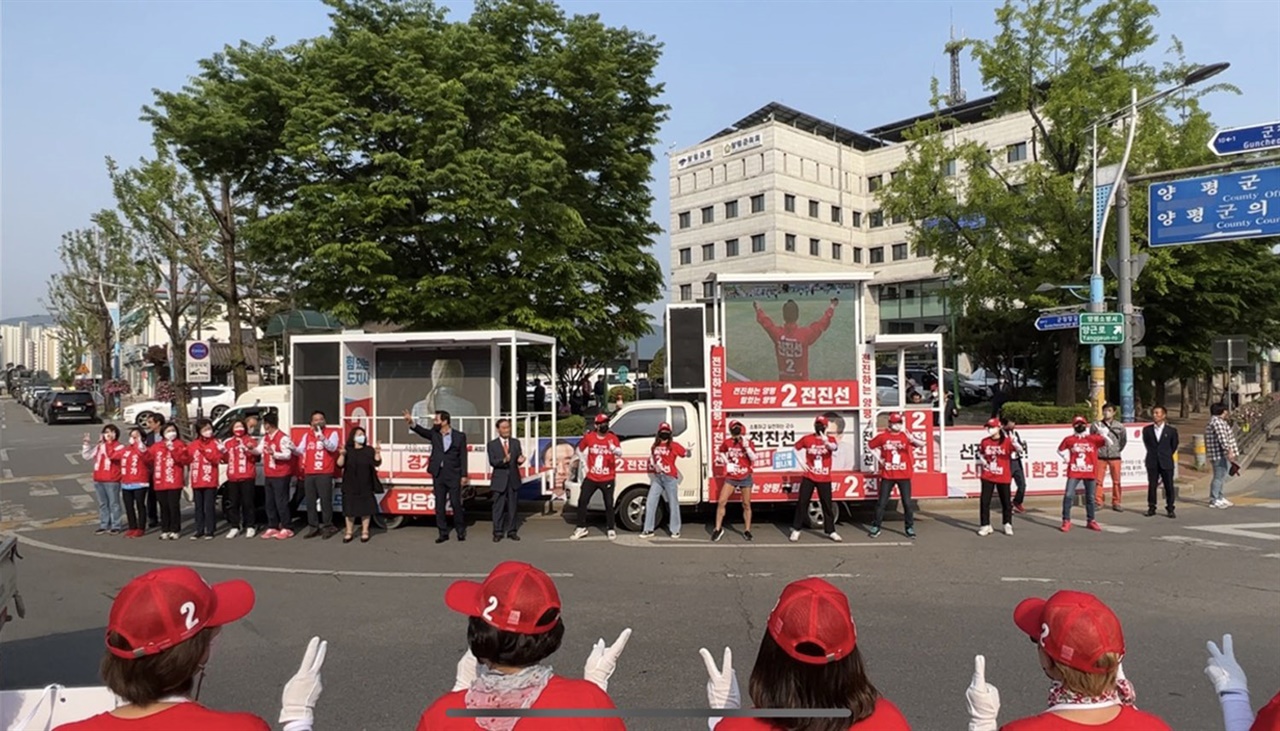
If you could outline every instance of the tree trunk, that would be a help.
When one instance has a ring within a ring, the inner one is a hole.
[[[1189,395],[1188,390],[1188,379],[1184,377],[1179,379],[1180,395],[1179,414],[1179,418],[1184,419],[1188,418],[1189,414],[1189,404],[1192,399]]]
[[[234,388],[237,396],[248,390],[247,364],[241,330],[242,326],[236,245],[235,213],[231,196],[231,183],[224,178],[220,183],[222,224],[220,228],[220,236],[226,273],[226,289],[223,293],[226,306],[226,316],[230,331],[230,354]]]
[[[1200,402],[1200,377],[1196,376],[1190,380],[1190,395],[1189,400],[1191,403],[1191,413],[1199,413],[1202,409]]]
[[[1167,382],[1164,378],[1157,378],[1154,383],[1154,404],[1165,405],[1167,402],[1168,395]]]
[[[1060,345],[1056,395],[1056,405],[1061,406],[1070,406],[1076,403],[1076,377],[1079,350],[1078,337],[1075,331],[1062,331],[1059,340]]]

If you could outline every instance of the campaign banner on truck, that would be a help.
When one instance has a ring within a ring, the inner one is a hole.
[[[1018,427],[1018,433],[1027,444],[1027,455],[1022,458],[1028,494],[1061,494],[1065,488],[1066,474],[1066,463],[1057,453],[1062,440],[1072,433],[1070,425],[1032,425]],[[949,497],[970,497],[980,495],[980,482],[976,467],[977,444],[986,436],[986,429],[981,427],[952,427],[947,429],[947,481]],[[1141,431],[1146,423],[1126,424],[1127,444],[1122,453],[1121,485],[1124,490],[1146,489],[1145,450],[1142,443]],[[1110,490],[1111,483],[1108,475],[1106,490]]]

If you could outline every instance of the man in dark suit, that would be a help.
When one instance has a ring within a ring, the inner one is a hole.
[[[516,541],[520,540],[517,531],[517,515],[518,493],[521,485],[520,468],[525,462],[520,441],[511,438],[511,424],[509,419],[500,419],[497,423],[499,436],[488,443],[487,448],[489,463],[492,468],[491,489],[493,500],[492,514],[493,526],[493,542],[500,542],[504,536]]]
[[[418,425],[409,411],[404,411],[403,416],[413,432],[426,439],[431,443],[428,471],[433,481],[436,521],[439,533],[436,544],[446,542],[449,538],[448,518],[446,508],[446,497],[452,507],[458,540],[466,541],[466,522],[462,496],[462,487],[467,484],[467,446],[465,433],[451,428],[451,415],[446,411],[437,411],[434,416],[433,428],[429,430]]]
[[[162,431],[163,421],[160,415],[153,413],[149,413],[144,421],[145,434],[143,438],[144,445],[149,448],[162,440]],[[147,517],[147,528],[156,528],[160,526],[157,498],[154,488],[154,482],[149,487],[145,500]]]
[[[1175,509],[1176,491],[1174,480],[1174,472],[1179,444],[1179,435],[1174,427],[1166,423],[1167,411],[1163,406],[1154,406],[1153,411],[1154,423],[1145,427],[1142,432],[1143,442],[1146,448],[1145,464],[1148,476],[1148,509],[1145,516],[1154,516],[1156,512],[1158,482],[1163,480],[1167,515],[1171,518],[1176,517]]]

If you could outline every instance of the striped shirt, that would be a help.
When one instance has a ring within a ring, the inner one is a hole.
[[[1238,455],[1238,448],[1232,428],[1225,420],[1218,416],[1212,416],[1208,423],[1205,436],[1206,444],[1206,455],[1209,461],[1214,462],[1232,458]]]

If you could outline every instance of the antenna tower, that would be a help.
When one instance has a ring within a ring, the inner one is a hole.
[[[950,89],[946,99],[948,106],[956,106],[964,103],[967,99],[967,95],[961,86],[960,73],[960,54],[966,43],[966,38],[956,39],[954,24],[951,25],[950,40],[945,47],[945,52],[950,58]]]

